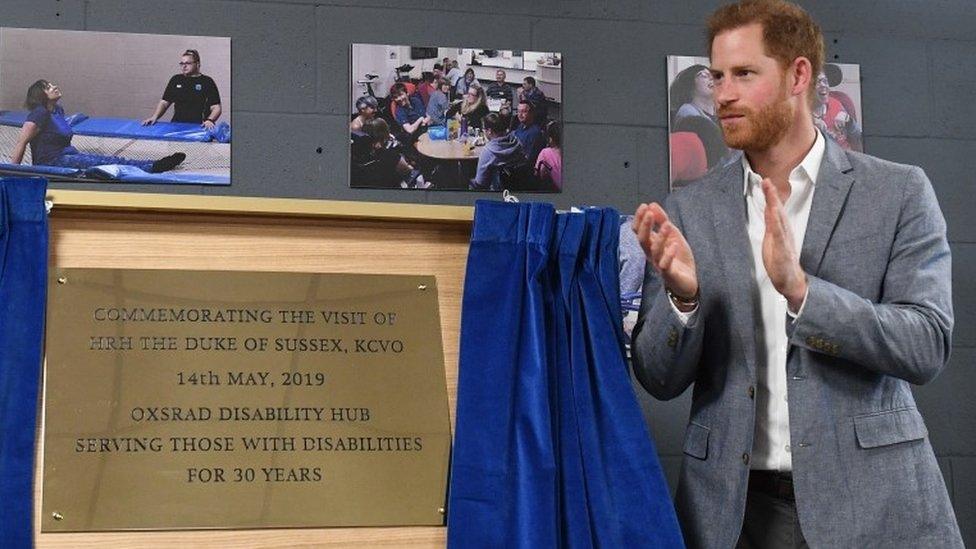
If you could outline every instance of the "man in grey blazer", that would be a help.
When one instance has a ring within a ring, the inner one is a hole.
[[[717,109],[726,143],[746,153],[738,160],[671,194],[664,206],[644,203],[637,210],[633,227],[648,259],[642,307],[633,335],[634,372],[646,390],[659,399],[672,399],[695,384],[675,505],[689,547],[962,547],[958,525],[909,385],[931,381],[948,360],[952,324],[950,260],[945,223],[931,185],[921,169],[843,150],[816,130],[811,119],[812,87],[823,63],[823,40],[819,28],[801,8],[781,0],[748,0],[718,9],[709,21],[709,43]]]

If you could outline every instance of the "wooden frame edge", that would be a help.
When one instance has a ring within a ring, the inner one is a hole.
[[[269,216],[323,217],[469,223],[473,220],[474,207],[419,204],[251,197],[159,194],[149,193],[112,192],[49,189],[46,198],[54,203],[53,212],[65,209],[84,210],[147,211],[174,213],[249,214]]]

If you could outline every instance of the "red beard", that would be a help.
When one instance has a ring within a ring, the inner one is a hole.
[[[781,98],[757,111],[746,108],[719,107],[718,114],[720,119],[724,116],[741,114],[742,118],[736,119],[730,124],[722,123],[721,127],[726,144],[732,148],[750,151],[763,151],[767,150],[780,141],[787,132],[792,122],[792,114],[785,92]]]

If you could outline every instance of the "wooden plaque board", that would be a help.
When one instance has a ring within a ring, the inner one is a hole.
[[[364,204],[327,204],[321,208],[300,200],[278,212],[278,203],[246,199],[232,202],[205,197],[181,197],[180,202],[159,207],[142,199],[118,196],[124,193],[106,193],[112,200],[90,199],[96,193],[53,191],[55,206],[51,216],[50,269],[69,268],[114,268],[163,269],[369,273],[435,276],[437,281],[449,411],[453,427],[455,406],[461,294],[470,232],[471,208],[454,208],[441,217],[419,206],[382,206],[376,216]],[[249,547],[275,548],[294,547],[444,547],[446,530],[441,526],[90,533],[40,533],[44,450],[39,448],[36,481],[35,527],[37,547],[88,549],[107,547],[153,548],[167,546],[230,548]]]

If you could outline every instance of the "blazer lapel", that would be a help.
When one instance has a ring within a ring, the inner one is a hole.
[[[720,183],[717,187],[713,210],[717,246],[722,260],[722,269],[719,275],[726,283],[726,294],[731,303],[730,310],[734,316],[732,322],[739,338],[751,373],[755,373],[755,361],[750,359],[755,356],[755,308],[757,288],[751,247],[747,229],[746,206],[743,190],[743,169],[740,162],[734,162],[726,168]]]
[[[839,146],[827,137],[825,153],[820,168],[812,200],[812,204],[802,247],[800,261],[801,265],[806,272],[817,275],[820,265],[828,243],[841,213],[854,180],[850,173],[853,169],[845,153]]]

